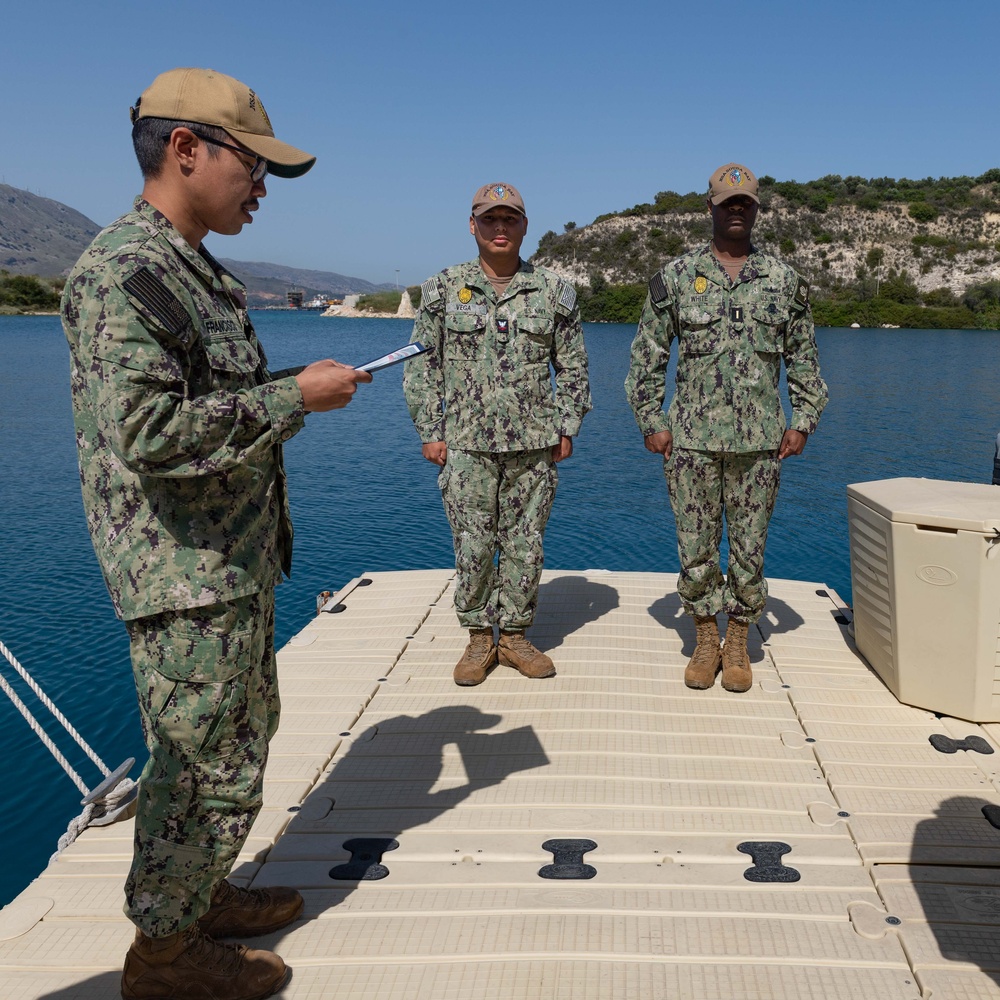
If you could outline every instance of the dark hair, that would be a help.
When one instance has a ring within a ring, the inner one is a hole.
[[[164,138],[176,128],[182,127],[220,141],[226,141],[230,136],[220,127],[194,122],[147,117],[136,119],[132,131],[132,141],[142,175],[144,179],[155,178],[160,172],[164,162],[166,144]],[[219,147],[208,145],[209,156],[218,156]]]

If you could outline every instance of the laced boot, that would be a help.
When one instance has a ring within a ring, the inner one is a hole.
[[[269,951],[249,949],[242,944],[220,943],[205,935],[196,924],[165,938],[149,938],[139,930],[126,956],[121,984],[121,994],[124,1000],[184,1000],[210,997],[214,1000],[262,1000],[279,990],[287,978],[287,968],[279,956]]]
[[[501,664],[515,668],[524,676],[536,679],[554,676],[556,671],[552,660],[536,648],[525,636],[523,631],[505,631],[501,630],[498,649],[498,657]]]
[[[696,648],[685,669],[684,682],[690,689],[707,689],[713,686],[722,656],[719,633],[715,616],[695,616],[696,632]]]
[[[303,898],[296,890],[285,887],[276,887],[263,889],[243,889],[223,880],[214,887],[209,911],[199,919],[198,924],[203,933],[216,938],[254,936],[273,932],[288,925],[300,915],[304,906]]]
[[[746,692],[752,685],[752,672],[746,645],[749,627],[749,623],[735,620],[731,617],[728,622],[724,645],[722,651],[722,686],[729,691],[739,693]]]
[[[493,630],[490,628],[470,629],[470,640],[462,657],[454,669],[453,676],[455,683],[461,686],[471,686],[480,684],[484,681],[490,669],[496,662],[497,652],[493,639]]]

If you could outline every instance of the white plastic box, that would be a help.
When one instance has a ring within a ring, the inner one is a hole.
[[[975,722],[1000,722],[1000,486],[911,478],[896,478],[847,486],[855,639],[858,649],[901,702]]]

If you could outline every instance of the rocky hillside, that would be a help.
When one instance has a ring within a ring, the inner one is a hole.
[[[102,226],[60,202],[6,185],[0,185],[0,270],[15,275],[31,275],[47,278],[65,276]],[[293,268],[265,262],[246,262],[223,258],[222,263],[235,273],[247,286],[251,306],[285,305],[289,288],[301,290],[306,301],[318,295],[338,298],[348,294],[365,294],[396,287],[392,284],[377,285],[363,279],[330,272]]]
[[[97,223],[62,203],[0,183],[0,269],[12,273],[47,277],[61,275],[68,271],[101,228]]]
[[[376,285],[363,279],[343,275],[331,272],[294,268],[266,262],[248,262],[220,257],[220,262],[244,282],[247,287],[250,306],[286,305],[288,290],[294,288],[303,292],[303,299],[307,301],[317,296],[328,298],[340,298],[352,294],[369,294],[376,291],[396,288],[392,283]]]
[[[761,178],[761,207],[754,233],[755,244],[784,258],[813,284],[814,296],[833,296],[866,281],[877,296],[880,284],[904,276],[921,297],[945,304],[962,296],[969,287],[1000,280],[1000,170],[992,170],[980,177],[917,181],[829,177],[804,184]],[[579,286],[590,286],[596,276],[612,284],[645,284],[664,261],[709,240],[711,230],[704,194],[660,192],[653,203],[597,218],[592,224],[578,228],[571,223],[563,234],[545,233],[533,260],[549,267]]]

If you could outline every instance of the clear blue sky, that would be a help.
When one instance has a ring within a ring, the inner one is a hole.
[[[279,137],[318,155],[317,166],[301,180],[273,179],[255,222],[236,238],[209,236],[208,246],[223,256],[329,270],[381,282],[417,283],[436,270],[475,255],[467,224],[471,194],[481,183],[505,179],[522,190],[530,220],[526,256],[544,231],[651,200],[658,190],[704,191],[711,169],[733,158],[779,179],[810,180],[830,173],[919,178],[981,173],[1000,164],[997,43],[1000,17],[992,2],[760,0],[756,3],[611,2],[602,4],[402,2],[150,2],[36,0],[6,5],[0,39],[0,181],[67,203],[103,225],[127,209],[141,184],[130,146],[128,107],[158,72],[181,65],[208,66],[241,79],[259,92]]]

